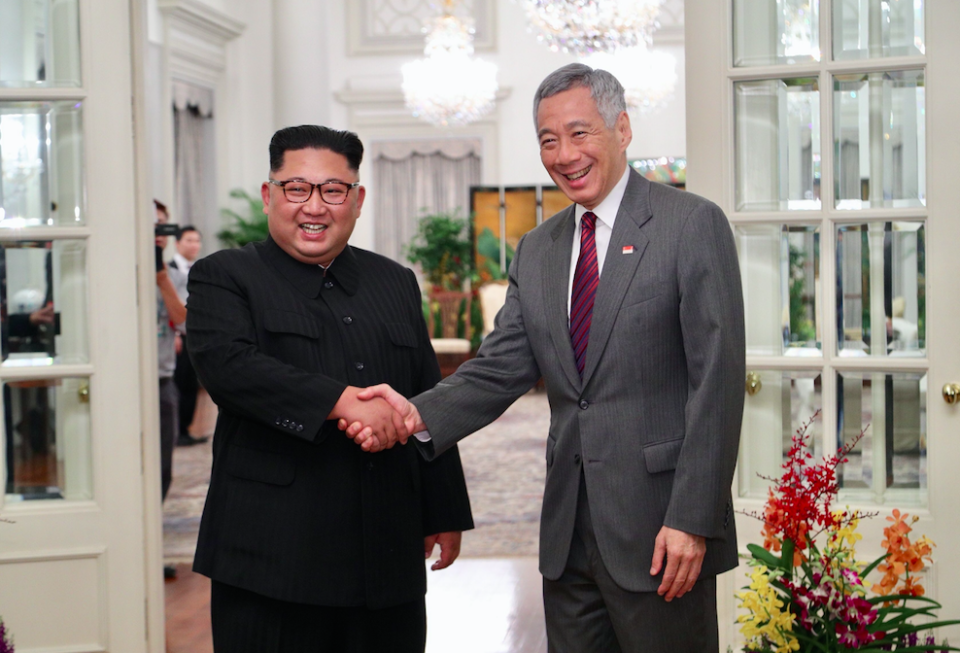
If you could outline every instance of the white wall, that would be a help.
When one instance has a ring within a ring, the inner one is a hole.
[[[243,33],[230,44],[225,97],[217,97],[217,120],[226,120],[227,143],[219,149],[218,193],[223,207],[229,204],[228,191],[237,187],[256,193],[268,170],[267,148],[272,131],[290,122],[324,122],[339,129],[349,127],[348,108],[333,95],[348,88],[399,91],[402,64],[414,58],[416,54],[347,56],[347,0],[331,0],[319,4],[314,0],[201,0],[247,25]],[[512,91],[499,107],[497,161],[485,166],[484,185],[551,184],[539,160],[531,114],[532,95],[542,79],[553,70],[576,59],[570,55],[551,52],[528,31],[522,5],[514,0],[496,0],[496,49],[477,54],[499,65],[499,85]],[[633,119],[634,139],[627,153],[631,158],[686,155],[683,43],[669,41],[663,44],[655,44],[677,58],[677,87],[671,104],[651,116]],[[353,242],[362,247],[372,247],[375,216],[364,214],[371,219],[359,221]],[[151,42],[163,42],[162,16],[156,8],[156,0],[148,0]],[[303,25],[291,26],[286,17],[292,11],[306,18]],[[293,76],[310,85],[298,93]],[[324,61],[328,64],[325,71],[309,72]],[[440,128],[433,128],[437,138],[448,134]],[[302,70],[292,66],[292,62],[302,61]],[[367,172],[363,182],[369,186],[372,180]],[[302,13],[295,8],[304,2],[307,6]]]
[[[513,0],[497,0],[497,48],[495,52],[479,52],[478,56],[498,64],[500,86],[511,89],[511,94],[499,107],[499,179],[483,179],[486,185],[506,185],[540,183],[551,183],[539,160],[532,119],[532,97],[541,80],[556,68],[577,60],[573,56],[549,51],[526,29],[526,18],[521,4]],[[328,59],[331,63],[329,79],[332,92],[349,87],[399,89],[401,82],[400,65],[416,57],[411,55],[373,56],[347,56],[346,0],[336,0],[330,3],[329,17],[331,28],[327,32]],[[666,155],[685,156],[684,60],[682,44],[658,46],[676,56],[678,81],[673,101],[669,106],[649,117],[634,120],[634,140],[628,152],[630,158]],[[328,112],[334,126],[347,125],[347,108],[331,95]],[[442,135],[444,130],[437,128],[437,134]]]

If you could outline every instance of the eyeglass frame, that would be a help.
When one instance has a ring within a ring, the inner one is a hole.
[[[339,203],[332,203],[326,200],[323,196],[322,191],[320,193],[321,200],[326,204],[333,206],[339,206],[346,202],[350,190],[360,186],[360,182],[349,183],[340,181],[327,181],[314,184],[308,181],[300,179],[293,179],[282,181],[268,179],[266,183],[279,187],[283,190],[284,197],[288,202],[295,203],[306,203],[311,199],[314,191],[324,185],[336,184],[348,187],[343,201]],[[285,185],[289,183],[299,183],[308,185],[312,188],[306,199],[300,201],[290,200],[286,193]]]

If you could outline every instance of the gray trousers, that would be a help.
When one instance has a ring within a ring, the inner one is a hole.
[[[716,653],[719,649],[715,577],[700,578],[690,592],[668,603],[655,592],[631,592],[620,587],[610,576],[601,558],[592,525],[585,483],[581,475],[576,524],[568,560],[563,575],[556,582],[544,578],[543,591],[549,653]]]

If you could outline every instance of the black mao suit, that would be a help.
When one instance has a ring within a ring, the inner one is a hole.
[[[278,600],[315,605],[387,607],[421,598],[425,591],[423,536],[472,528],[472,518],[458,452],[454,450],[428,464],[411,444],[375,454],[365,453],[326,418],[348,384],[361,387],[386,382],[408,397],[432,387],[441,378],[422,315],[420,292],[412,272],[381,256],[348,246],[327,270],[295,261],[270,239],[235,250],[223,250],[198,261],[190,273],[187,328],[191,338],[190,355],[202,382],[220,409],[215,435],[212,477],[201,523],[194,570],[222,583]]]

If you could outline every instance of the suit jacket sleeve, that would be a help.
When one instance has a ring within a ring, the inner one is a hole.
[[[430,461],[418,455],[421,481],[424,535],[431,535],[436,533],[468,530],[474,527],[467,489],[458,449],[454,446]],[[414,394],[418,394],[433,388],[441,378],[439,366],[429,336],[425,322],[421,320],[421,327],[418,334],[419,349],[421,353],[420,376],[414,387]],[[414,274],[410,270],[410,302],[418,307],[421,303],[421,294]]]
[[[493,332],[483,341],[476,357],[463,363],[455,374],[443,380],[432,390],[420,395],[413,400],[430,432],[431,442],[417,444],[426,457],[430,457],[445,451],[461,439],[494,421],[518,398],[532,387],[541,375],[524,327],[518,284],[519,272],[524,260],[522,255],[525,236],[519,242],[510,268],[508,289],[504,306],[497,315]]]
[[[733,236],[724,213],[713,203],[702,203],[691,212],[681,230],[677,269],[680,298],[680,320],[688,372],[688,393],[685,411],[685,439],[675,474],[670,502],[664,522],[667,526],[709,538],[721,536],[738,451],[743,404],[743,386],[745,375],[745,339],[743,304],[739,265]]]
[[[193,266],[190,272],[187,328],[190,335],[189,354],[203,384],[218,405],[240,416],[307,440],[313,441],[348,384],[321,374],[311,373],[267,355],[258,348],[256,329],[248,300],[250,278],[257,275],[241,275],[238,265],[231,266],[223,262],[225,258],[214,255],[200,260]]]

